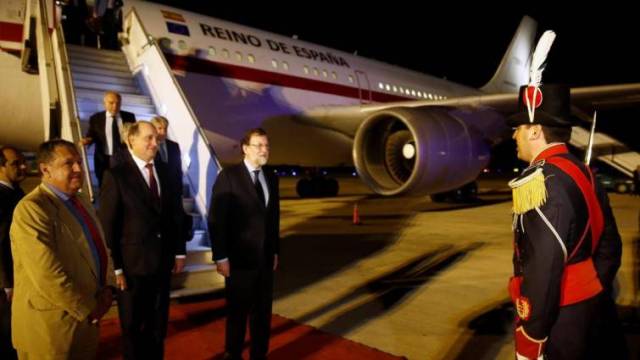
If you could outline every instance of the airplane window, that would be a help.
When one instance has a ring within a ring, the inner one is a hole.
[[[289,68],[289,67],[288,63],[283,61],[282,64],[283,69],[287,71]]]
[[[313,74],[316,76],[320,75],[319,74],[318,68],[315,68],[314,66],[313,70]]]
[[[384,84],[380,82],[378,85],[380,89],[384,89]]]
[[[386,84],[385,87],[387,91],[390,91],[390,85],[388,84]]]
[[[404,94],[404,88],[402,87],[398,88],[400,89],[400,93]]]
[[[433,97],[431,93],[428,94],[429,99],[433,99]]]
[[[178,45],[179,49],[184,50],[187,48],[187,45],[185,41],[184,40],[180,40],[178,43]]]
[[[324,78],[327,78],[328,76],[327,70],[323,69],[322,72]]]
[[[212,46],[211,45],[208,49],[208,52],[209,56],[215,56],[216,54],[216,49]]]
[[[223,49],[222,54],[223,52],[223,57],[228,58],[229,58],[230,55],[229,50],[225,49]]]
[[[396,86],[393,86],[393,92],[397,92],[398,90]]]
[[[166,50],[170,50],[172,41],[171,39],[165,37],[159,39],[158,42],[161,47]]]
[[[418,97],[422,97],[422,92],[420,91],[417,92]]]
[[[332,71],[332,77],[333,79],[337,79],[337,75],[335,71]]]
[[[277,69],[278,67],[278,62],[274,59],[272,59],[272,63],[271,61],[272,67]]]
[[[253,54],[249,54],[247,57],[247,58],[250,64],[251,62],[251,64],[255,63],[255,56]]]
[[[240,62],[241,62],[243,57],[241,52],[237,52],[235,53],[236,57],[236,60]]]
[[[354,83],[354,79],[352,75],[349,75],[348,78],[350,83]]]
[[[304,65],[304,72],[305,74],[309,74],[309,67],[306,65]]]
[[[415,90],[411,90],[411,94],[412,96],[416,96],[416,94]]]

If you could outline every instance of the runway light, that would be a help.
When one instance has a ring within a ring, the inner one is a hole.
[[[519,172],[519,168],[514,168],[513,171],[514,173],[518,173]]]
[[[294,171],[292,171],[292,176],[297,176],[297,173]]]
[[[352,176],[356,177],[357,175],[358,174],[354,171],[352,174]]]

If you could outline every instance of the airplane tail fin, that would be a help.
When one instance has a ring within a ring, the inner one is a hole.
[[[505,54],[502,59],[498,68],[492,79],[483,86],[480,90],[490,93],[517,93],[520,86],[528,82],[528,73],[531,54],[535,46],[535,39],[537,28],[537,22],[529,16],[524,16]]]

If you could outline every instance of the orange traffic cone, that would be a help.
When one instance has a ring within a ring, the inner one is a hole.
[[[358,205],[359,204],[355,203],[353,209],[353,225],[361,225],[361,222],[358,209]]]

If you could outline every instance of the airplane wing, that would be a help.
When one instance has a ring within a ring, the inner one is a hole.
[[[468,111],[490,109],[500,114],[507,115],[517,111],[517,101],[518,95],[513,93],[505,93],[503,94],[486,94],[453,98],[444,100],[417,100],[343,106],[326,106],[311,108],[301,114],[299,120],[308,124],[334,130],[349,136],[354,136],[361,123],[369,116],[377,112],[398,108],[415,109],[437,107],[460,108]],[[571,88],[572,103],[577,116],[584,119],[584,113],[591,113],[596,109],[604,109],[616,107],[636,105],[640,104],[640,83],[633,83],[629,84],[620,84]]]

